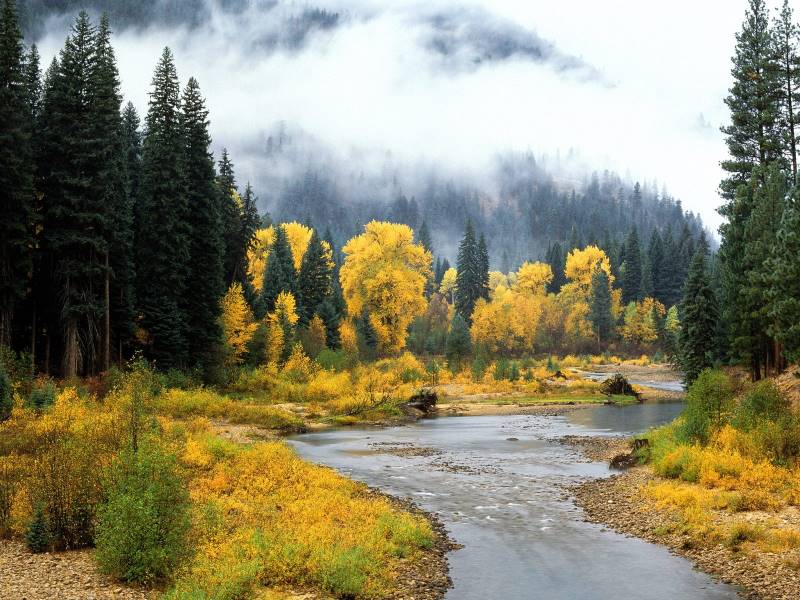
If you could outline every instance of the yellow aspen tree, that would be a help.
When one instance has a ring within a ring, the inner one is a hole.
[[[313,230],[307,226],[296,222],[281,224],[286,234],[287,240],[291,249],[295,270],[299,272],[303,258],[307,249],[312,236]]]
[[[546,294],[546,286],[553,280],[553,273],[550,265],[539,262],[532,263],[526,262],[518,269],[515,288],[519,292],[538,296],[542,296]]]
[[[275,229],[271,227],[256,230],[253,242],[247,253],[248,271],[248,276],[255,290],[260,293],[263,286],[263,281],[270,250],[275,238]]]
[[[257,325],[254,321],[253,315],[244,297],[241,284],[237,282],[231,285],[221,302],[221,311],[220,322],[225,345],[231,364],[240,364],[247,349],[248,344],[255,333]]]
[[[454,301],[454,296],[456,285],[457,272],[456,269],[451,267],[443,274],[439,290],[440,294],[445,297],[451,305]]]
[[[426,282],[431,275],[432,256],[422,245],[414,243],[413,230],[406,225],[374,221],[367,224],[363,233],[349,240],[343,249],[345,260],[340,272],[341,285],[350,317],[358,317],[367,311],[376,334],[381,352],[388,354],[397,353],[405,347],[408,327],[414,318],[425,311],[427,304],[424,294]]]

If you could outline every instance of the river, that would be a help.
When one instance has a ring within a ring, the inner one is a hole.
[[[555,440],[563,435],[613,435],[637,433],[675,418],[683,406],[679,403],[644,404],[625,406],[596,406],[569,412],[562,416],[509,416],[449,417],[424,420],[408,426],[379,429],[343,429],[296,436],[291,442],[303,458],[332,467],[349,476],[394,495],[413,499],[423,509],[437,513],[453,539],[465,547],[449,554],[450,572],[454,585],[446,598],[454,600],[560,600],[619,599],[652,600],[683,599],[711,600],[737,598],[736,591],[693,569],[687,560],[671,555],[665,548],[609,531],[602,526],[584,522],[582,510],[574,505],[567,486],[584,478],[611,475],[605,464],[588,461],[576,450]]]

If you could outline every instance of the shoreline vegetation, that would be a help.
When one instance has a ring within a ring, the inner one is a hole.
[[[710,371],[703,372],[689,391],[685,413],[674,422],[628,440],[620,438],[576,438],[564,441],[578,447],[589,459],[614,463],[621,457],[634,457],[635,466],[610,477],[586,481],[574,487],[575,503],[584,510],[588,521],[611,527],[614,531],[666,546],[671,552],[690,559],[699,569],[739,588],[743,598],[766,600],[787,600],[800,597],[800,471],[797,458],[800,446],[797,410],[800,372],[796,366],[777,379],[751,384],[731,375]]]

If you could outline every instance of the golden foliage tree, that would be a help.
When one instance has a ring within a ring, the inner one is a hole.
[[[220,322],[229,362],[233,364],[241,364],[248,345],[257,328],[253,315],[244,297],[241,283],[235,282],[230,287],[221,302],[221,311]]]
[[[340,272],[341,283],[349,314],[355,318],[367,311],[378,340],[381,351],[385,353],[397,353],[405,347],[408,326],[414,318],[425,311],[426,303],[424,295],[425,283],[431,275],[432,255],[420,244],[415,244],[412,229],[406,225],[372,221],[365,226],[365,231],[347,242],[343,249],[345,260]]]
[[[299,272],[303,258],[307,249],[314,230],[303,224],[295,222],[281,224],[286,234],[287,240],[291,249],[295,270]]]
[[[443,274],[439,290],[440,294],[446,298],[448,302],[452,304],[454,301],[454,295],[456,287],[456,283],[457,273],[456,269],[451,267]]]
[[[664,305],[658,301],[649,297],[639,302],[632,302],[625,308],[623,325],[621,329],[621,334],[624,340],[631,344],[645,345],[654,343],[658,339],[659,331],[659,321],[665,317],[666,313]]]
[[[248,276],[255,290],[260,293],[263,285],[264,275],[270,250],[275,238],[275,230],[271,225],[270,227],[257,230],[252,244],[248,251],[247,257],[248,265]]]
[[[531,263],[526,261],[520,268],[517,273],[516,282],[515,286],[518,291],[532,295],[544,295],[546,292],[546,287],[553,279],[553,273],[550,265],[539,262]]]

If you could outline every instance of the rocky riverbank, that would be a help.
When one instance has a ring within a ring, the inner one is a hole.
[[[675,527],[675,518],[669,511],[660,509],[640,493],[641,489],[657,477],[646,467],[636,467],[609,478],[584,482],[573,489],[577,505],[584,509],[588,521],[602,524],[624,534],[667,546],[674,553],[691,559],[699,569],[742,589],[741,596],[750,600],[795,600],[800,597],[800,550],[778,554],[721,543],[698,543],[697,539]],[[793,507],[788,513],[774,516],[796,527],[797,509]],[[743,517],[720,511],[716,518],[732,522]],[[588,456],[608,460],[610,452],[602,453],[595,450]],[[596,448],[608,447],[607,438],[597,438]],[[752,520],[758,520],[765,515],[749,515]],[[593,446],[585,440],[576,446]]]

